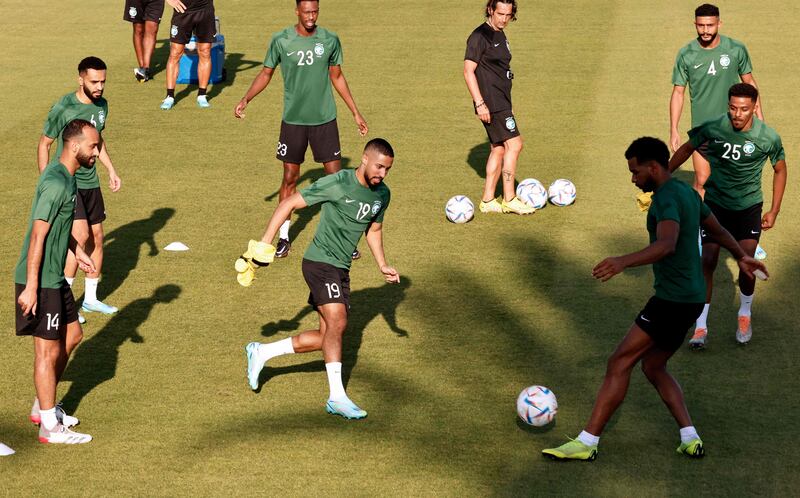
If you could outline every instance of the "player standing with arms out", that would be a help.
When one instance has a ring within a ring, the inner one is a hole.
[[[273,35],[268,50],[263,67],[242,99],[234,109],[234,115],[241,119],[249,102],[265,89],[270,82],[276,68],[280,64],[284,82],[284,109],[276,156],[283,164],[284,172],[279,193],[279,200],[283,201],[295,193],[301,165],[304,161],[306,149],[310,143],[315,163],[322,163],[327,175],[341,170],[341,150],[336,115],[336,107],[331,89],[332,85],[353,115],[362,138],[368,133],[367,123],[358,110],[341,68],[343,59],[341,45],[337,34],[316,25],[319,12],[319,1],[296,0],[296,12],[298,23]],[[276,258],[286,257],[290,251],[289,230],[290,222],[288,217],[280,227]],[[354,249],[353,260],[359,257],[358,251]]]
[[[787,169],[784,150],[780,136],[771,128],[754,116],[758,100],[757,88],[745,83],[738,83],[729,88],[729,110],[727,114],[705,123],[689,131],[690,140],[682,145],[670,160],[669,167],[672,172],[679,167],[697,150],[702,148],[711,165],[711,173],[706,183],[705,202],[721,223],[737,240],[748,255],[754,256],[762,230],[773,228],[779,214],[787,180]],[[720,241],[712,234],[701,232],[703,268],[706,284],[706,303],[689,344],[697,348],[704,348],[707,336],[707,318],[713,290],[713,275],[719,259]],[[742,344],[749,342],[752,336],[751,311],[756,281],[747,271],[739,271],[740,304],[736,340]],[[763,198],[761,183],[763,166],[768,157],[774,169],[772,204],[770,210],[762,216]]]
[[[742,272],[751,275],[756,269],[767,273],[764,264],[749,257],[717,220],[696,192],[684,183],[672,178],[668,167],[669,151],[666,144],[655,138],[643,137],[634,141],[625,152],[632,181],[641,190],[654,193],[647,217],[650,245],[640,251],[603,260],[592,271],[594,278],[606,281],[630,267],[653,264],[655,296],[650,299],[608,361],[605,377],[597,396],[589,422],[577,438],[559,447],[543,450],[544,455],[557,459],[595,460],[600,436],[610,418],[625,399],[633,367],[641,360],[644,374],[656,389],[678,424],[682,441],[677,451],[690,457],[702,457],[704,453],[703,443],[692,423],[679,385],[666,368],[668,361],[680,346],[690,327],[702,310],[704,294],[702,266],[697,248],[697,234],[701,225],[734,255]]]
[[[83,119],[94,125],[100,134],[104,130],[108,115],[108,104],[103,95],[106,79],[106,64],[97,57],[87,57],[80,62],[78,68],[78,90],[63,97],[51,108],[44,125],[44,129],[38,145],[37,157],[39,169],[42,173],[50,160],[49,151],[54,140],[59,137],[68,123],[76,119]],[[106,218],[106,212],[98,175],[96,169],[92,168],[79,168],[75,173],[78,191],[75,218],[72,228],[72,234],[80,246],[85,246],[95,263],[95,271],[86,275],[85,286],[85,295],[81,310],[88,312],[115,313],[117,308],[101,302],[97,297],[97,289],[102,268],[104,231],[102,223]],[[99,158],[108,171],[111,192],[117,192],[121,186],[121,180],[118,176],[109,156],[107,147],[101,136]],[[70,252],[64,270],[68,284],[72,284],[79,266]],[[63,141],[59,140],[55,157],[60,157],[63,147]]]
[[[155,46],[158,29],[164,9],[164,0],[126,0],[123,19],[133,24],[133,43],[138,65],[134,70],[134,75],[138,82],[145,82],[151,79],[150,68],[151,59]]]
[[[323,351],[331,394],[326,404],[326,411],[350,419],[366,418],[367,413],[352,402],[345,392],[341,378],[342,360],[342,338],[347,326],[349,310],[350,281],[349,274],[352,253],[363,233],[381,273],[388,283],[400,283],[399,273],[387,264],[384,254],[382,232],[383,219],[390,200],[390,190],[383,182],[393,164],[394,152],[390,144],[383,139],[377,138],[367,142],[358,169],[348,169],[326,176],[281,202],[270,219],[263,237],[259,243],[251,239],[247,251],[236,263],[239,283],[248,287],[253,281],[255,269],[272,261],[276,250],[271,244],[280,226],[293,210],[322,202],[322,214],[314,239],[305,254],[302,264],[303,275],[310,290],[308,302],[319,313],[319,329],[302,332],[296,336],[268,344],[250,343],[246,346],[248,383],[253,390],[258,389],[259,374],[267,361],[279,355],[317,351]]]
[[[179,69],[179,62],[185,50],[185,46],[190,40],[193,32],[196,37],[196,42],[198,57],[198,86],[197,105],[201,108],[207,108],[211,106],[207,99],[206,93],[212,70],[211,53],[211,47],[216,37],[216,27],[215,10],[213,0],[165,0],[174,9],[171,22],[170,39],[170,52],[166,69],[166,83],[167,93],[159,108],[163,110],[169,110],[175,105],[175,90]]]
[[[18,263],[15,270],[16,332],[18,336],[30,335],[34,336],[34,382],[37,396],[31,412],[31,421],[40,424],[39,440],[44,443],[80,444],[91,441],[91,436],[74,432],[67,428],[79,424],[77,419],[68,415],[55,403],[57,386],[72,351],[82,339],[82,333],[73,296],[64,276],[64,269],[68,252],[74,252],[82,270],[95,273],[94,263],[70,233],[78,196],[75,174],[81,167],[92,168],[100,152],[102,141],[98,132],[90,122],[78,119],[68,123],[61,132],[60,157],[45,168],[38,181],[32,205],[29,225]]]
[[[479,209],[482,213],[500,212],[524,215],[534,213],[535,209],[518,199],[515,192],[515,177],[518,159],[523,143],[512,109],[511,94],[513,75],[510,67],[511,55],[510,45],[503,30],[511,21],[516,20],[517,0],[488,0],[485,13],[486,21],[473,31],[468,39],[464,63],[464,76],[477,116],[483,124],[488,136],[491,150],[487,160],[485,185]],[[502,174],[503,197],[495,198],[496,186]]]

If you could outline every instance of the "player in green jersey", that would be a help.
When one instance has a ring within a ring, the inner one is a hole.
[[[49,162],[51,145],[61,134],[67,123],[75,119],[83,119],[93,124],[102,135],[108,116],[108,103],[103,97],[106,80],[106,64],[98,57],[87,57],[78,64],[78,90],[63,97],[51,108],[44,125],[44,129],[38,145],[38,166],[41,173]],[[78,168],[75,174],[78,191],[75,220],[72,229],[72,233],[78,243],[85,246],[95,262],[96,272],[86,275],[85,286],[85,294],[82,309],[88,312],[96,311],[108,314],[115,313],[117,309],[102,302],[97,297],[97,289],[103,262],[103,222],[106,217],[105,207],[99,179],[96,168]],[[99,158],[108,171],[109,183],[112,192],[117,192],[121,187],[121,181],[110,159],[106,142],[101,139]],[[71,254],[67,260],[65,272],[68,282],[71,286],[79,266]],[[60,140],[54,157],[59,157],[63,147],[63,141]]]
[[[68,428],[78,424],[78,419],[68,415],[55,403],[57,386],[71,353],[82,339],[82,333],[73,296],[64,276],[64,267],[68,252],[73,252],[81,268],[88,273],[96,271],[94,263],[71,233],[77,194],[75,175],[79,168],[92,168],[100,151],[102,142],[99,134],[90,122],[78,118],[66,124],[61,134],[63,147],[59,158],[45,168],[38,181],[32,205],[29,224],[15,273],[16,317],[16,333],[20,336],[32,335],[34,339],[34,382],[37,395],[31,413],[31,421],[40,424],[39,441],[47,443],[79,444],[89,442],[92,436],[73,432]]]
[[[680,49],[676,59],[672,77],[673,89],[670,101],[670,146],[675,152],[681,144],[680,134],[678,128],[684,102],[685,88],[689,86],[691,106],[692,127],[696,127],[705,122],[727,112],[727,92],[730,86],[741,81],[757,87],[752,71],[752,66],[747,49],[743,43],[719,34],[719,29],[722,24],[718,7],[704,3],[695,10],[695,27],[698,35],[696,39]],[[695,189],[703,196],[705,183],[709,175],[709,164],[702,149],[691,155],[695,172]],[[756,113],[760,120],[764,120],[759,100],[756,107]]]
[[[342,360],[342,337],[347,326],[349,308],[350,284],[349,271],[352,253],[363,233],[381,273],[388,283],[400,283],[399,273],[385,261],[382,233],[383,218],[390,200],[390,190],[383,182],[394,162],[394,152],[389,143],[377,137],[366,144],[358,169],[347,169],[324,177],[305,189],[292,195],[281,202],[270,219],[261,242],[250,241],[247,252],[235,263],[240,284],[248,286],[252,283],[256,268],[272,262],[276,249],[271,244],[280,226],[293,210],[316,204],[322,203],[321,218],[313,240],[306,252],[302,263],[303,275],[310,289],[309,303],[319,313],[319,328],[269,344],[249,343],[246,348],[248,366],[247,371],[249,385],[254,391],[259,388],[259,373],[270,358],[285,354],[322,351],[330,388],[330,395],[326,405],[328,413],[340,415],[349,419],[360,419],[368,414],[352,402],[345,392],[341,378]]]
[[[758,100],[757,88],[745,83],[738,83],[729,88],[729,112],[690,130],[690,139],[678,149],[670,161],[670,169],[675,170],[702,146],[711,165],[711,173],[706,184],[705,201],[726,229],[737,239],[748,255],[754,256],[762,230],[773,229],[780,210],[787,179],[787,170],[783,146],[779,135],[754,115]],[[705,346],[707,335],[707,317],[713,289],[713,275],[719,258],[719,241],[712,235],[701,233],[703,264],[706,283],[706,305],[696,324],[695,332],[690,342],[694,347],[701,348]],[[746,272],[739,273],[740,304],[736,337],[739,343],[748,343],[752,336],[751,311],[756,279]],[[762,215],[763,196],[761,186],[762,168],[768,158],[774,169],[772,202],[770,210]]]
[[[331,88],[335,88],[353,115],[361,136],[368,134],[367,123],[359,112],[341,68],[342,60],[342,49],[337,34],[316,25],[319,12],[319,1],[296,0],[296,14],[299,22],[273,35],[261,72],[256,77],[245,95],[233,110],[237,118],[244,118],[247,104],[269,85],[276,68],[280,65],[284,83],[284,109],[276,156],[283,164],[284,171],[279,193],[279,200],[283,201],[295,193],[301,165],[304,161],[307,148],[310,144],[315,162],[322,163],[327,175],[341,170],[341,151],[336,114],[336,108]],[[276,257],[284,257],[290,252],[289,228],[290,222],[288,217],[280,228]],[[358,258],[358,251],[354,251],[352,259]]]
[[[558,447],[543,450],[543,455],[556,459],[595,460],[600,436],[609,420],[626,396],[632,370],[640,361],[645,375],[655,388],[678,424],[681,441],[677,451],[690,457],[702,457],[704,453],[703,443],[691,421],[679,383],[667,370],[667,363],[680,346],[690,327],[703,308],[704,286],[700,257],[697,247],[697,234],[700,226],[716,237],[720,244],[731,252],[743,273],[751,275],[756,270],[766,272],[764,264],[748,256],[734,239],[720,224],[696,192],[689,186],[671,177],[668,167],[669,151],[665,143],[655,138],[643,137],[634,141],[625,152],[632,182],[643,191],[655,193],[646,218],[650,244],[642,250],[622,256],[606,258],[593,268],[593,276],[604,282],[630,267],[653,265],[655,294],[641,311],[608,361],[604,381],[599,391],[588,423],[576,439]]]

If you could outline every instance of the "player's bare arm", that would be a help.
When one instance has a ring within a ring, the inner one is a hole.
[[[382,223],[371,223],[365,232],[365,237],[368,245],[379,268],[387,283],[399,283],[400,276],[397,270],[387,264],[384,253],[382,237]]]
[[[44,244],[51,225],[43,220],[34,220],[31,231],[30,240],[27,257],[27,264],[26,287],[18,298],[18,302],[22,309],[24,315],[31,313],[35,315],[37,307],[37,297],[38,293],[40,272],[44,250]]]
[[[345,77],[340,66],[336,65],[329,67],[329,76],[332,84],[353,115],[361,136],[365,136],[368,132],[368,127],[365,120],[358,110],[349,88]]]
[[[712,235],[715,240],[723,247],[730,252],[732,256],[736,259],[738,265],[742,271],[750,277],[754,279],[754,270],[760,270],[765,276],[769,276],[767,269],[763,262],[757,260],[747,255],[735,239],[725,228],[721,226],[716,217],[711,214],[702,221],[701,225],[706,232]]]
[[[304,208],[307,204],[299,192],[295,192],[294,194],[280,202],[278,206],[268,222],[264,235],[260,241],[271,244],[281,225],[291,214],[293,210]]]
[[[656,240],[645,248],[639,251],[618,257],[607,258],[594,267],[592,274],[595,278],[604,282],[622,272],[626,268],[652,264],[675,252],[677,244],[680,227],[679,223],[673,220],[665,220],[658,223],[656,230]]]
[[[87,273],[96,273],[96,268],[93,261],[85,251],[83,247],[79,245],[76,239],[70,233],[68,244],[68,248],[75,256],[81,270]]]
[[[40,173],[43,172],[49,162],[49,154],[50,148],[55,139],[45,135],[41,135],[39,143],[37,149],[37,162]]]
[[[673,152],[676,152],[680,146],[680,135],[678,128],[683,108],[685,91],[685,86],[674,85],[670,100],[670,139],[669,144]]]
[[[275,68],[264,66],[256,77],[243,98],[239,101],[234,110],[235,117],[241,119],[245,117],[244,111],[251,100],[267,87],[270,82],[275,70]]]
[[[755,79],[751,72],[740,76],[742,82],[749,84],[753,86],[758,90],[758,86]],[[760,91],[757,100],[755,110],[755,114],[760,120],[764,121],[763,109],[762,104],[761,96]]]
[[[474,106],[480,120],[486,123],[490,123],[490,111],[481,94],[475,72],[477,68],[477,63],[471,60],[464,60],[464,76],[469,92],[472,97]]]
[[[105,141],[102,141],[98,157],[107,170],[109,177],[109,186],[113,192],[119,191],[121,187],[121,180],[117,174],[115,168],[114,168],[108,153]]]
[[[692,145],[690,141],[688,141],[678,148],[670,159],[668,166],[670,173],[675,171],[677,169],[690,158],[695,149]]]
[[[166,3],[176,10],[176,11],[180,13],[184,13],[186,11],[186,7],[181,0],[166,0]]]
[[[769,211],[762,216],[762,230],[770,230],[774,225],[780,210],[784,194],[787,181],[787,168],[785,160],[780,160],[774,165],[773,186],[773,194],[771,207]]]

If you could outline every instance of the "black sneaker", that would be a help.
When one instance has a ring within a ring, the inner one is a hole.
[[[275,255],[276,258],[281,258],[286,257],[289,253],[291,249],[291,245],[288,239],[281,238],[278,242]]]
[[[141,68],[136,68],[132,71],[134,71],[134,75],[137,81],[141,83],[147,81],[147,76],[146,71]]]
[[[358,249],[355,249],[352,254],[352,260],[356,260],[361,258],[361,254]]]

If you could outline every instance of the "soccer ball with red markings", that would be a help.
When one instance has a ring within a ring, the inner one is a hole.
[[[533,385],[522,390],[517,399],[517,412],[519,416],[526,424],[538,427],[546,425],[554,419],[558,409],[557,401],[553,392],[545,386]]]

